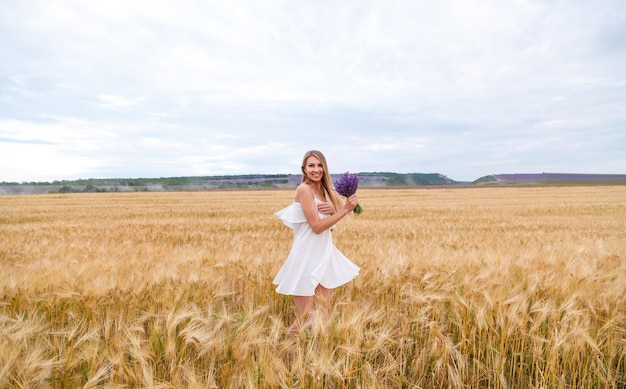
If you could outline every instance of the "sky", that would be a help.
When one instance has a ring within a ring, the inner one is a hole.
[[[303,153],[314,148],[325,153],[331,173],[358,172],[438,173],[459,181],[471,181],[492,173],[626,173],[626,3],[622,0],[516,0],[304,1],[282,0],[249,1],[159,0],[0,0],[0,182],[24,182],[87,178],[131,178],[255,174],[299,174]]]

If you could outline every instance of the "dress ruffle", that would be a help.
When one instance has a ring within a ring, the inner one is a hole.
[[[294,228],[295,224],[306,223],[307,221],[301,206],[299,203],[295,203],[275,213],[276,216],[287,226],[292,229]]]

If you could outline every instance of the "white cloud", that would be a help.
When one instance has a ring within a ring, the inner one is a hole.
[[[67,177],[73,177],[77,178],[86,172],[94,172],[103,166],[88,156],[76,156],[63,153],[51,145],[40,144],[9,143],[0,141],[0,153],[2,156],[2,181],[13,182],[20,182],[47,181],[56,179],[61,180]]]
[[[141,103],[144,99],[141,97],[127,97],[115,95],[101,95],[97,97],[103,102],[100,104],[104,107],[126,107],[135,106]]]

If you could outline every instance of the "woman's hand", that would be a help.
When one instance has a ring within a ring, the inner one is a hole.
[[[331,206],[331,204],[327,202],[321,202],[317,204],[317,209],[319,213],[323,214],[327,214],[331,215],[335,213],[335,210],[333,206]]]
[[[358,199],[356,194],[354,194],[347,198],[345,205],[344,203],[344,210],[345,208],[348,212],[354,210],[359,203]]]

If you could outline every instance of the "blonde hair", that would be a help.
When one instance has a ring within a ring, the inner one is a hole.
[[[305,167],[307,159],[312,156],[320,160],[322,164],[323,168],[323,175],[321,181],[321,185],[324,192],[334,206],[336,212],[338,210],[343,206],[335,190],[331,177],[326,159],[322,152],[317,150],[311,150],[306,152],[303,158],[301,169],[302,171],[302,183],[310,184],[311,182],[307,176],[305,171]]]

